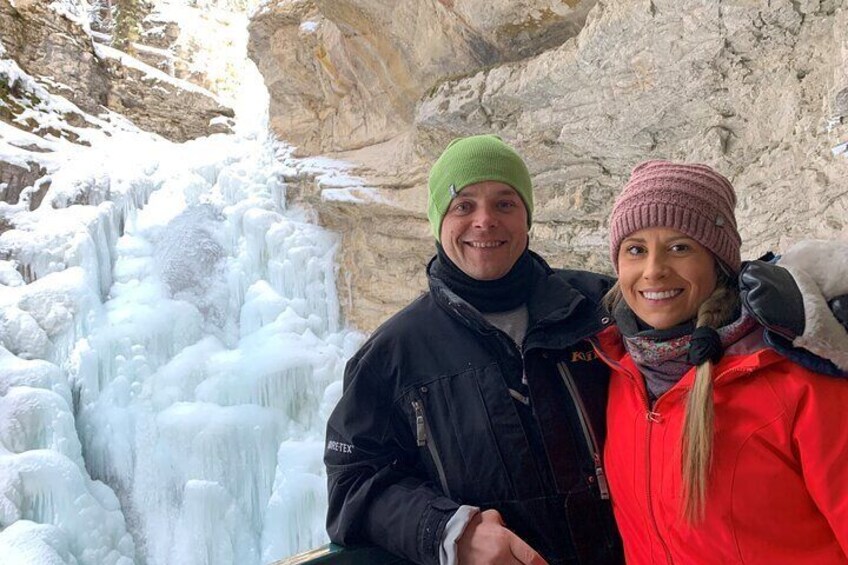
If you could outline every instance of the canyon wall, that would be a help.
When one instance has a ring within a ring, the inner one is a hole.
[[[848,238],[848,6],[840,0],[610,0],[606,1],[358,0],[271,0],[252,17],[250,50],[271,92],[271,123],[277,135],[305,154],[320,153],[349,161],[364,187],[363,198],[326,198],[332,184],[292,179],[294,200],[315,208],[322,222],[342,235],[339,285],[349,322],[368,331],[426,287],[422,269],[434,250],[424,215],[428,166],[454,136],[496,132],[525,155],[533,177],[537,201],[530,244],[554,265],[610,271],[606,249],[606,221],[613,198],[635,164],[650,157],[708,162],[731,178],[739,195],[738,213],[746,258],[786,247],[801,237]]]

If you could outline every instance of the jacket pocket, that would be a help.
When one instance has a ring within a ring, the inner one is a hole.
[[[458,502],[477,505],[484,505],[517,497],[515,485],[518,481],[532,482],[536,476],[532,461],[526,461],[530,452],[514,403],[496,365],[473,369],[417,385],[405,392],[402,399],[416,443],[432,480],[440,485],[445,494]]]
[[[443,463],[436,443],[432,438],[432,432],[429,425],[424,407],[424,402],[421,394],[413,394],[410,402],[415,420],[415,425],[416,443],[418,447],[426,447],[436,471],[440,485],[445,496],[451,499],[451,493]],[[426,387],[421,388],[426,392]]]

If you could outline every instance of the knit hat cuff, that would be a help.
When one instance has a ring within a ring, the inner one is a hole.
[[[631,206],[614,216],[614,224],[610,226],[612,244],[610,249],[612,264],[618,272],[618,259],[621,243],[628,235],[643,229],[653,227],[665,227],[677,230],[697,241],[706,248],[733,273],[738,273],[741,268],[741,259],[739,250],[741,242],[737,232],[730,224],[732,218],[714,218],[681,206],[654,202],[649,202],[641,205]]]
[[[527,221],[528,229],[532,224],[533,201],[528,202],[526,195],[529,191],[519,189],[513,185],[513,180],[508,176],[493,171],[493,173],[481,173],[476,176],[466,178],[461,185],[454,184],[454,189],[457,194],[467,187],[479,183],[488,181],[501,182],[512,187],[520,197],[525,207],[527,214]],[[429,195],[428,214],[435,239],[440,240],[441,225],[453,198],[450,192],[441,191],[436,193],[432,192]]]
[[[442,222],[452,200],[457,194],[470,185],[486,181],[502,182],[512,187],[521,198],[527,213],[528,229],[532,221],[533,206],[532,182],[525,163],[515,150],[496,135],[477,135],[453,140],[444,151],[430,170],[428,185],[428,217],[434,237],[439,242]]]

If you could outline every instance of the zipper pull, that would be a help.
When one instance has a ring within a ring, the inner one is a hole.
[[[610,494],[608,482],[605,475],[605,472],[601,463],[600,457],[598,453],[594,453],[593,457],[595,465],[595,473],[601,498],[601,499],[606,500],[610,499]]]
[[[415,400],[412,404],[415,413],[416,423],[416,428],[417,446],[422,447],[426,445],[427,437],[423,409],[419,401]]]
[[[660,423],[661,421],[661,414],[657,412],[652,411],[648,411],[646,414],[646,418],[648,422],[653,423]]]
[[[608,482],[606,478],[605,473],[602,467],[598,466],[595,470],[596,475],[601,499],[606,500],[610,499],[610,494]]]
[[[521,394],[513,389],[510,388],[509,391],[511,397],[516,400],[520,402],[526,406],[530,406],[530,398]]]

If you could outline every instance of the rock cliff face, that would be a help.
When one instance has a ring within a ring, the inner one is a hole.
[[[210,119],[233,117],[232,110],[220,104],[211,94],[200,89],[183,88],[175,81],[169,81],[164,74],[152,74],[134,66],[121,64],[119,56],[111,56],[106,49],[97,50],[90,36],[76,20],[54,9],[46,2],[0,0],[0,39],[5,50],[5,56],[13,60],[27,74],[44,80],[49,90],[68,99],[84,111],[96,116],[106,108],[122,114],[138,125],[174,141],[184,141],[226,129],[216,125],[210,126]]]
[[[271,120],[277,134],[308,152],[321,151],[354,162],[357,172],[379,195],[370,202],[337,202],[319,198],[323,186],[300,186],[298,198],[315,206],[323,222],[343,235],[340,289],[349,291],[348,320],[368,331],[425,287],[421,269],[433,250],[424,215],[427,167],[453,136],[494,131],[521,150],[531,169],[538,199],[531,244],[555,265],[610,271],[605,248],[606,220],[612,200],[634,164],[651,157],[705,161],[730,176],[739,194],[738,214],[747,258],[805,237],[848,237],[848,14],[846,3],[838,0],[769,1],[651,0],[479,2],[472,0],[282,0],[268,4],[252,21],[251,54],[265,76],[272,96]]]
[[[51,8],[48,3],[35,1],[15,2],[0,0],[0,39],[5,50],[4,56],[16,61],[21,68],[29,74],[54,78],[61,93],[82,109],[90,113],[97,113],[99,106],[105,102],[109,87],[107,75],[97,64],[90,38],[77,22]]]
[[[482,68],[532,55],[564,41],[580,28],[591,2],[548,0],[497,1],[483,0],[368,1],[356,0],[288,0],[268,3],[252,20],[250,52],[262,71],[272,95],[272,125],[303,153],[336,151],[378,144],[405,132],[413,121],[416,104],[430,89],[447,78],[466,75]]]
[[[37,209],[50,187],[49,172],[39,164],[43,153],[52,153],[48,140],[59,138],[76,143],[88,143],[79,136],[84,128],[100,128],[99,117],[111,111],[129,119],[139,128],[157,133],[170,140],[180,142],[215,133],[229,133],[234,113],[208,90],[174,77],[175,69],[169,74],[93,40],[108,41],[108,37],[88,29],[82,5],[72,1],[47,3],[35,0],[0,0],[0,120],[11,126],[10,132],[26,142],[1,139],[13,145],[18,155],[13,159],[0,160],[0,202],[15,205],[24,197],[29,209]],[[138,45],[142,51],[169,55],[173,50]],[[211,71],[209,75],[186,77],[215,84]],[[162,25],[164,36],[170,30],[175,42],[180,30]],[[9,228],[8,220],[3,215],[0,219],[0,232]],[[120,117],[105,116],[106,120],[122,121]],[[57,95],[72,103],[67,105]]]

